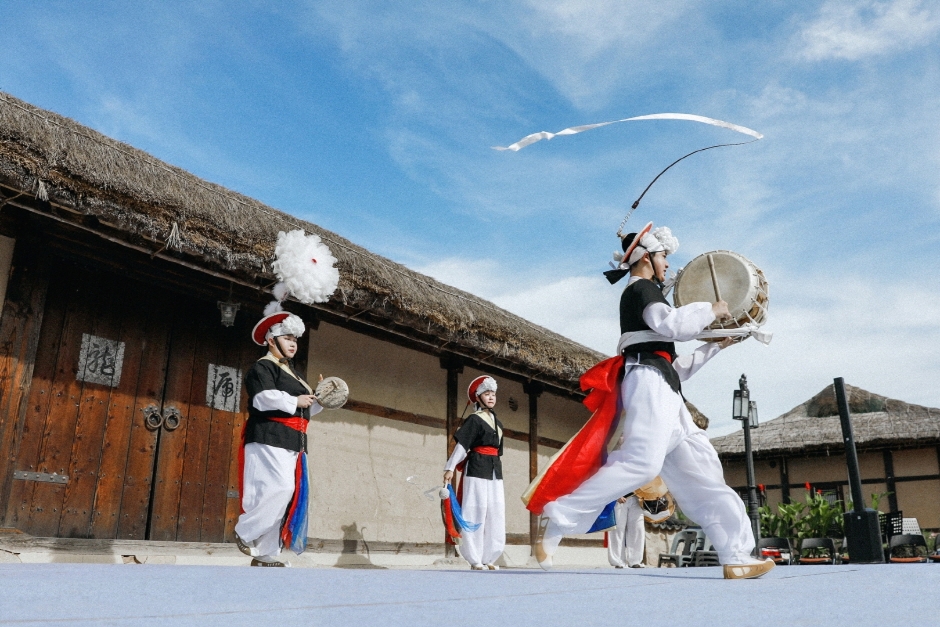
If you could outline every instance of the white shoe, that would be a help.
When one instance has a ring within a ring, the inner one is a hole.
[[[490,570],[499,570],[499,566],[495,564],[485,564],[486,568]]]
[[[630,565],[630,568],[646,568],[646,565],[642,563],[638,563],[636,564]]]
[[[481,564],[472,564],[471,567],[472,570],[485,570],[485,567]]]
[[[547,528],[550,523],[550,519],[543,515],[539,517],[538,525],[538,529],[534,546],[535,557],[539,565],[543,570],[547,571],[551,569],[553,565],[553,561],[552,554],[548,553],[545,547],[545,539]]]

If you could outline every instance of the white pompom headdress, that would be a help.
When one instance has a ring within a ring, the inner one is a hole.
[[[276,298],[278,290],[288,292],[301,302],[307,304],[326,302],[335,290],[339,281],[339,272],[335,265],[336,259],[320,237],[314,234],[306,235],[301,229],[285,233],[280,231],[275,249],[276,258],[272,265],[273,269],[281,283],[274,288]]]
[[[306,235],[301,229],[288,232],[280,232],[275,249],[276,258],[272,265],[279,281],[271,290],[275,300],[265,307],[263,319],[253,328],[252,337],[258,345],[264,345],[267,338],[288,335],[299,337],[305,332],[304,323],[299,317],[283,310],[281,303],[291,294],[301,302],[307,304],[327,301],[338,285],[339,273],[335,265],[337,260],[317,234]]]

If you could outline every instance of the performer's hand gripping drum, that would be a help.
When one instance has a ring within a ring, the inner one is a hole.
[[[729,251],[715,251],[695,257],[677,276],[673,298],[675,306],[679,307],[693,302],[714,302],[724,299],[728,304],[731,320],[715,321],[708,329],[732,329],[750,325],[761,326],[766,320],[769,304],[769,285],[762,271],[753,263],[742,255]]]

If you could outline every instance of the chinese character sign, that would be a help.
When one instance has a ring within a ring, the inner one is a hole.
[[[213,364],[209,364],[206,394],[206,404],[214,409],[237,413],[239,409],[242,372],[235,368]]]
[[[77,380],[92,383],[115,387],[119,385],[122,371],[125,342],[107,339],[88,334],[83,334],[79,357]]]

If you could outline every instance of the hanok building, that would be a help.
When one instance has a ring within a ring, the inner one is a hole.
[[[871,505],[871,494],[884,495],[879,504],[882,511],[903,512],[904,517],[916,517],[923,529],[940,529],[940,409],[919,406],[873,394],[864,390],[846,385],[853,431],[867,507]],[[827,495],[833,500],[850,500],[845,449],[833,386],[829,385],[809,400],[751,432],[756,481],[765,488],[761,499],[771,505],[804,498],[806,485]],[[727,482],[746,498],[746,466],[743,431],[712,439],[724,467]]]
[[[532,523],[519,498],[534,473],[587,419],[577,379],[604,356],[484,301],[370,252],[333,233],[197,177],[63,117],[0,92],[0,279],[6,282],[0,329],[0,525],[44,537],[230,542],[239,510],[236,451],[249,400],[241,384],[244,371],[262,352],[250,340],[250,330],[271,298],[273,246],[279,231],[298,229],[319,235],[337,258],[341,279],[335,295],[321,306],[286,305],[309,325],[298,354],[310,381],[320,374],[344,377],[352,393],[345,409],[318,414],[309,426],[312,491],[309,535],[313,551],[353,552],[368,542],[371,552],[413,550],[443,555],[439,501],[431,502],[423,493],[439,483],[470,380],[484,372],[500,381],[498,413],[505,426],[505,481],[509,538],[527,556]]]

